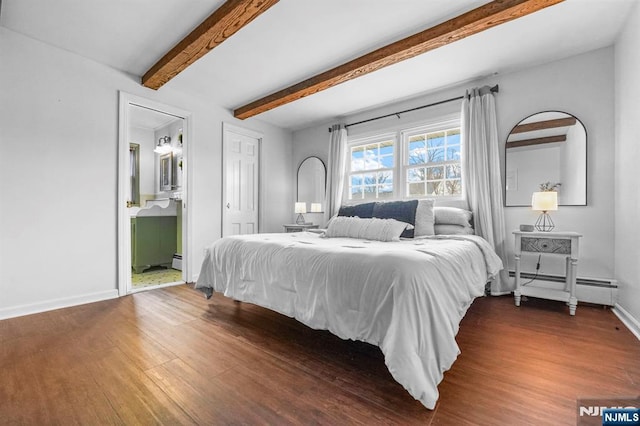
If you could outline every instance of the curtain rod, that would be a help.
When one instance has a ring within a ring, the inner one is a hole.
[[[460,100],[464,98],[464,96],[456,97],[416,107],[409,109],[388,114],[345,125],[345,128],[352,126],[358,125],[377,120],[394,116],[398,116],[405,113],[414,111],[450,102]],[[499,93],[499,85],[497,84],[489,89],[493,93]],[[329,133],[333,129],[329,128]]]

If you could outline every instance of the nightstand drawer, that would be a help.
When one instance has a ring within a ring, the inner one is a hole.
[[[567,255],[571,254],[571,239],[545,238],[540,238],[524,237],[521,238],[521,251],[545,253],[567,254]]]
[[[308,223],[304,224],[284,224],[283,226],[286,232],[290,233],[295,232],[299,232],[306,231],[312,229],[318,229],[319,225],[315,224]]]

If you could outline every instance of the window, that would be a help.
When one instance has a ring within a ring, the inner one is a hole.
[[[349,147],[349,158],[348,189],[349,199],[360,200],[388,198],[394,198],[394,171],[396,159],[395,136],[374,139]]]
[[[461,145],[459,117],[425,126],[408,129],[396,129],[394,133],[379,134],[371,137],[349,141],[345,190],[347,199],[356,202],[361,200],[433,197],[458,197],[462,195],[461,164]]]
[[[461,195],[461,158],[460,127],[437,131],[419,131],[409,132],[403,135],[403,144],[407,153],[403,169],[404,181],[406,185],[405,193],[407,197],[440,196],[452,196]]]

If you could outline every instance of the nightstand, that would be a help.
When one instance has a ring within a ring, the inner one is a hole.
[[[285,230],[285,232],[291,233],[292,232],[300,232],[305,231],[311,229],[318,229],[320,225],[314,224],[309,223],[307,224],[284,224],[283,226]]]
[[[515,305],[520,307],[521,296],[528,296],[566,302],[569,306],[569,315],[575,315],[577,305],[576,288],[577,265],[579,256],[579,240],[582,235],[575,232],[532,232],[514,231],[515,241],[514,251],[515,257],[515,282],[516,288],[514,292]],[[565,286],[563,290],[538,287],[530,284],[522,286],[520,274],[520,262],[522,252],[538,253],[563,256],[566,258],[566,275]]]

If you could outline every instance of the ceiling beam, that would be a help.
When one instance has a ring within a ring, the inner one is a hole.
[[[228,0],[188,35],[174,47],[146,72],[142,78],[142,85],[157,90],[175,76],[223,42],[279,1],[280,0]]]
[[[572,126],[576,124],[577,120],[575,117],[566,117],[568,118],[555,119],[536,122],[519,125],[514,128],[511,133],[512,134],[534,131],[547,129],[554,128]]]
[[[388,66],[449,44],[480,32],[564,1],[565,0],[495,0],[433,27],[383,47],[289,87],[240,107],[234,111],[234,116],[242,120],[313,94]]]
[[[556,136],[553,136],[531,139],[509,142],[505,145],[507,149],[512,148],[535,145],[551,143],[562,142],[566,141],[566,135],[560,135]]]

